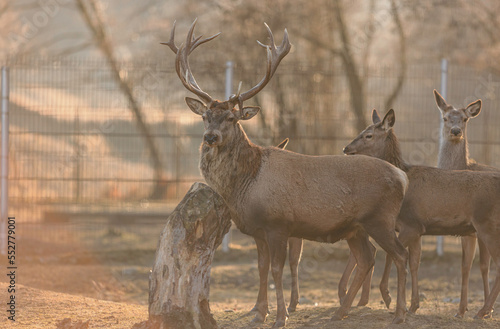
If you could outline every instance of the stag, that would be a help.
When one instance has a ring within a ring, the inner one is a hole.
[[[267,52],[267,64],[265,76],[253,87],[247,91],[238,93],[223,101],[216,100],[201,89],[195,79],[189,66],[188,57],[199,45],[213,39],[216,35],[203,39],[194,36],[195,21],[191,26],[184,44],[178,48],[174,42],[174,29],[167,44],[176,55],[175,65],[178,76],[185,88],[195,94],[200,100],[186,97],[186,102],[191,111],[202,117],[205,128],[200,153],[200,170],[206,181],[225,201],[238,228],[255,239],[259,257],[259,272],[265,274],[270,265],[276,288],[277,308],[275,327],[285,326],[288,315],[283,295],[282,275],[287,249],[287,240],[292,237],[332,243],[345,238],[356,259],[358,266],[351,288],[341,306],[336,311],[332,319],[342,319],[346,317],[355,295],[374,263],[369,240],[369,235],[393,258],[398,270],[398,294],[394,323],[404,322],[406,312],[405,293],[407,252],[396,237],[395,223],[408,182],[404,172],[384,161],[368,157],[322,156],[308,156],[272,147],[262,147],[250,142],[240,123],[250,119],[259,113],[260,107],[242,105],[261,91],[271,79],[281,61],[288,53],[291,47],[286,29],[280,46],[276,47],[271,29],[266,25],[271,45],[263,45]],[[267,298],[259,300],[254,321],[263,323],[267,315]]]
[[[484,241],[485,245],[497,264],[500,260],[500,245],[496,240],[500,231],[500,205],[497,201],[500,197],[500,174],[450,170],[408,164],[402,157],[398,141],[393,129],[395,118],[394,110],[389,110],[382,121],[375,109],[372,114],[373,124],[369,126],[344,148],[344,153],[350,155],[362,154],[379,158],[389,162],[406,172],[410,182],[398,218],[399,239],[404,246],[408,246],[410,270],[412,282],[412,292],[410,312],[415,312],[419,306],[418,281],[418,270],[421,253],[421,235],[431,235],[475,236],[476,232],[479,238]],[[479,319],[489,315],[500,290],[500,270],[497,275],[491,294],[485,296],[484,307],[475,315]],[[387,306],[391,303],[388,288],[388,282],[391,262],[390,258],[386,258],[386,264],[380,287],[383,298]],[[459,312],[465,312],[467,305],[467,290],[468,282],[463,282]],[[470,266],[463,266],[461,271],[470,271]],[[469,273],[463,273],[461,278],[468,278]],[[474,254],[462,257],[472,259]],[[471,251],[463,248],[464,254]]]

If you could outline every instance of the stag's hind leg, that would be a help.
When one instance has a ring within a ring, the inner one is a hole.
[[[365,279],[373,267],[375,262],[374,260],[372,248],[373,246],[369,241],[368,237],[365,232],[358,232],[355,236],[348,239],[347,241],[350,249],[356,260],[357,267],[353,281],[340,307],[332,318],[332,320],[340,320],[346,317],[356,295],[358,291],[361,287]]]
[[[302,252],[303,244],[303,240],[299,238],[294,238],[292,237],[288,239],[289,251],[289,262],[291,274],[292,283],[291,288],[291,296],[290,303],[288,308],[288,312],[294,312],[299,302],[299,289],[298,272],[298,268]]]

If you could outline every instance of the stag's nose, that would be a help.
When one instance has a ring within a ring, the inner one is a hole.
[[[212,145],[217,142],[218,138],[217,134],[206,134],[205,133],[204,140],[208,145]]]
[[[451,130],[451,134],[455,135],[453,136],[457,136],[461,135],[461,129],[459,128],[452,128]]]

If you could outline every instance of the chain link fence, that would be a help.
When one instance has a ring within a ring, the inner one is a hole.
[[[200,119],[186,107],[183,98],[191,95],[182,86],[174,70],[173,60],[120,62],[120,77],[127,82],[141,110],[150,135],[158,151],[162,174],[160,178],[155,176],[150,152],[126,98],[105,61],[98,59],[11,58],[4,61],[10,69],[10,132],[9,212],[16,217],[22,236],[50,241],[80,241],[89,246],[103,247],[102,239],[127,241],[131,247],[142,240],[150,241],[154,248],[165,219],[193,182],[203,180],[198,171],[198,153],[203,127]],[[358,134],[350,104],[349,85],[341,65],[337,62],[327,63],[323,66],[311,66],[306,63],[295,63],[287,59],[281,65],[269,86],[249,103],[261,105],[262,110],[258,117],[243,124],[252,141],[262,145],[275,145],[286,137],[290,138],[289,149],[306,154],[341,154],[343,147]],[[400,140],[404,156],[410,163],[432,165],[437,163],[439,128],[439,112],[435,106],[432,90],[440,86],[440,62],[410,65],[403,88],[394,105],[397,118],[395,129]],[[500,167],[500,130],[495,128],[500,121],[499,106],[500,76],[451,63],[448,74],[448,102],[456,106],[464,106],[480,97],[484,101],[481,115],[470,122],[468,134],[471,154],[478,162]],[[384,103],[398,79],[398,69],[386,67],[371,67],[364,78],[367,103],[366,115],[367,121],[373,107],[385,114]],[[219,66],[207,61],[201,61],[192,66],[199,83],[210,95],[221,98],[224,93],[224,62]],[[235,64],[233,81],[243,80],[243,90],[259,81],[263,73],[260,63],[244,64],[257,69],[249,73]],[[162,193],[153,197],[151,192],[159,185]]]

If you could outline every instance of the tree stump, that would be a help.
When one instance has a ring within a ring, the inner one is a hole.
[[[200,183],[194,183],[183,199],[168,218],[166,225],[161,234],[149,282],[149,315],[148,328],[177,329],[183,329],[190,328],[203,329],[217,328],[217,324],[211,314],[209,304],[210,276],[211,265],[216,248],[220,245],[225,234],[229,231],[231,224],[229,211],[222,198],[207,185]]]

